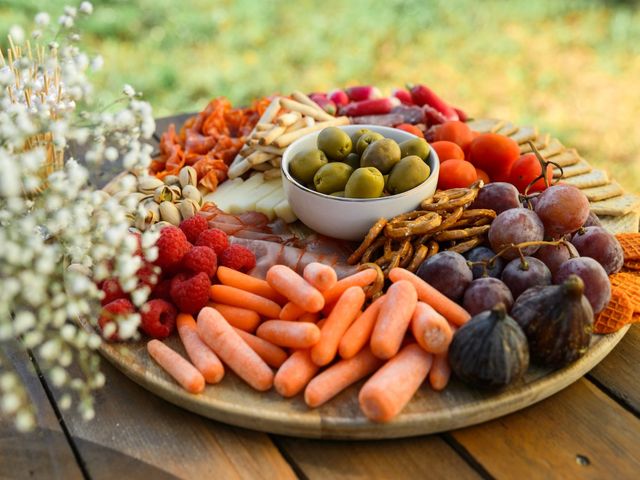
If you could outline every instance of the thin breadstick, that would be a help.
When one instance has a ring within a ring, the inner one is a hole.
[[[274,155],[259,151],[254,152],[245,159],[253,166],[255,166],[266,162],[273,158]]]
[[[281,115],[277,117],[275,121],[277,125],[281,126],[286,127],[293,124],[299,120],[301,116],[299,112],[290,112]]]
[[[266,153],[270,153],[271,154],[280,156],[284,154],[285,148],[279,148],[269,145],[267,146],[258,146],[257,145],[256,150],[262,151]]]
[[[259,123],[253,128],[257,131],[262,131],[269,130],[275,126],[271,123]]]
[[[279,168],[273,168],[264,172],[264,178],[265,180],[269,180],[282,177],[281,176],[281,169]]]
[[[267,134],[259,139],[260,145],[270,145],[273,141],[284,133],[287,127],[278,126],[274,126],[271,130],[269,130]]]
[[[285,108],[293,112],[298,112],[305,115],[311,116],[317,120],[324,121],[334,118],[330,115],[322,110],[297,101],[292,99],[282,98],[281,101],[281,105]]]
[[[291,96],[297,101],[301,103],[309,106],[321,112],[326,115],[325,120],[333,117],[325,111],[322,107],[315,102],[309,97],[303,93],[299,91],[294,91]]]
[[[274,157],[273,157],[268,161],[272,166],[276,168],[280,168],[281,166],[282,157],[276,156]]]
[[[310,127],[305,128],[289,133],[282,135],[272,143],[276,146],[282,148],[289,146],[291,143],[305,135],[322,129],[331,126],[340,126],[349,124],[349,119],[345,116],[333,118],[331,121],[320,122]]]
[[[308,127],[312,127],[316,122],[314,118],[310,117],[306,116],[308,117],[304,117],[305,126]]]
[[[228,171],[228,177],[231,179],[237,178],[247,172],[251,169],[251,164],[244,158],[240,157],[240,161],[236,162],[235,159]]]
[[[281,97],[275,97],[271,102],[257,123],[271,123],[276,116],[281,107],[281,102],[280,104]]]
[[[309,125],[307,125],[307,119],[311,119],[315,124],[315,121],[310,117],[303,117],[305,118],[300,118],[299,120],[292,124],[288,126],[285,132],[285,133],[289,133],[297,130],[301,128],[304,128]]]
[[[261,172],[265,172],[272,169],[273,165],[269,162],[266,162],[261,164],[253,165],[252,169]]]
[[[259,146],[259,142],[258,138],[254,138],[254,136],[252,135],[247,142],[247,146],[248,145],[251,147],[257,147]]]
[[[255,151],[256,151],[256,147],[254,146],[249,146],[245,145],[240,151],[239,154],[240,156],[245,158],[251,154]]]

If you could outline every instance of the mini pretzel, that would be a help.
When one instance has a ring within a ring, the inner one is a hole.
[[[463,229],[449,230],[435,235],[434,239],[439,242],[444,241],[459,240],[482,235],[488,231],[491,225],[482,225],[484,226],[474,227]]]
[[[453,227],[458,221],[464,213],[464,207],[459,207],[455,209],[449,214],[445,217],[440,225],[435,229],[434,233],[444,231],[449,229]]]
[[[364,288],[365,293],[367,298],[374,299],[381,295],[383,290],[385,277],[381,267],[374,263],[364,263],[358,266],[358,271],[366,270],[364,269],[368,268],[372,268],[377,271],[377,275],[375,281],[370,285]]]
[[[484,242],[482,237],[475,237],[465,241],[452,246],[446,250],[462,254]]]
[[[477,196],[484,183],[480,180],[472,185],[470,188],[457,188],[444,191],[438,191],[430,198],[423,201],[420,206],[423,210],[434,211],[447,211],[452,210],[458,207],[462,207],[473,202]]]
[[[414,235],[424,234],[429,232],[441,225],[442,218],[437,212],[414,211],[396,217],[386,225],[384,234],[388,237],[396,239],[405,238]]]
[[[352,254],[347,260],[348,264],[352,265],[356,264],[378,236],[382,231],[387,223],[387,220],[384,218],[380,218],[371,228],[365,237],[361,244]]]
[[[496,216],[496,212],[494,210],[486,209],[471,209],[464,211],[458,222],[452,227],[458,229],[473,226],[480,226],[490,224]]]
[[[378,237],[369,247],[362,256],[360,260],[363,263],[368,263],[372,262],[372,257],[374,253],[382,247],[383,247],[386,241],[385,237]]]
[[[429,250],[427,246],[420,244],[419,243],[410,262],[406,269],[414,273],[426,258]]]
[[[406,248],[407,252],[403,255],[401,256],[400,267],[403,268],[407,268],[407,267],[411,262],[413,258],[414,249],[413,246],[409,240],[406,240],[407,244],[406,242],[407,247]]]

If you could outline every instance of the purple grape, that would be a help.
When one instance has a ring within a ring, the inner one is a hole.
[[[522,207],[525,208],[530,208],[535,210],[535,208],[539,200],[539,194],[533,196],[527,200],[523,200],[522,203]]]
[[[624,262],[624,254],[619,242],[614,235],[601,227],[595,226],[590,226],[578,231],[573,237],[571,241],[581,256],[593,258],[600,263],[609,275],[620,271]]]
[[[574,232],[580,228],[587,219],[590,211],[588,199],[581,190],[571,185],[563,184],[558,184],[550,187],[543,191],[539,196],[539,200],[534,210],[539,216],[544,226],[546,234],[550,237],[557,238],[565,234]]]
[[[579,276],[582,280],[584,284],[584,294],[589,301],[595,314],[597,314],[605,308],[609,301],[611,296],[611,287],[609,279],[605,270],[596,260],[588,257],[571,258],[561,265],[553,276],[553,280],[555,284],[559,284],[563,282],[572,274]]]
[[[542,245],[534,255],[534,256],[543,262],[549,269],[552,275],[556,272],[560,265],[570,258],[580,256],[573,244],[567,242],[567,243],[559,246],[549,245]]]
[[[499,252],[508,245],[534,241],[542,241],[544,237],[544,228],[541,221],[535,212],[524,208],[513,208],[503,212],[498,215],[491,225],[488,235],[489,241],[493,250]],[[510,249],[502,254],[503,258],[510,260],[518,257],[517,249]],[[522,249],[523,255],[531,255],[538,250],[539,246],[530,246]]]
[[[457,301],[462,298],[464,292],[473,279],[472,273],[466,262],[465,258],[459,253],[447,251],[443,251],[438,253],[427,259],[421,264],[416,273],[421,278],[452,300]]]
[[[487,262],[495,256],[495,253],[489,247],[479,246],[467,252],[465,256],[469,262]],[[504,259],[497,257],[491,267],[487,266],[486,271],[487,276],[497,278],[499,278],[505,265]],[[471,267],[471,269],[474,279],[485,277],[485,268],[481,265],[475,265]]]
[[[596,226],[601,227],[602,225],[601,221],[597,215],[590,211],[589,210],[589,214],[586,220],[583,225],[583,227]]]
[[[526,266],[520,258],[515,259],[508,263],[503,271],[501,279],[509,288],[515,300],[527,289],[534,286],[545,286],[551,284],[552,275],[548,267],[540,260],[536,258],[525,256]]]
[[[496,278],[488,277],[484,277],[473,280],[465,292],[463,302],[463,307],[473,316],[484,311],[489,310],[499,303],[503,303],[508,311],[511,309],[514,299],[510,290],[502,281]]]
[[[490,209],[494,210],[499,214],[509,209],[520,207],[519,193],[516,187],[510,183],[502,182],[494,182],[486,185],[479,191],[478,195],[470,208],[475,209]]]

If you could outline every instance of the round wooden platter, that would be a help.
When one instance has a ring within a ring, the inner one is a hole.
[[[359,389],[363,382],[354,385],[317,410],[306,407],[301,394],[292,399],[281,398],[274,390],[264,393],[254,391],[228,369],[222,382],[216,385],[208,385],[202,394],[194,395],[183,390],[147,354],[144,342],[113,344],[103,343],[101,353],[117,368],[134,381],[155,394],[183,408],[224,423],[260,431],[299,437],[358,440],[407,437],[446,431],[488,421],[524,408],[561,390],[580,378],[603,359],[623,337],[628,330],[628,326],[616,333],[604,336],[594,336],[590,349],[580,360],[560,370],[552,372],[532,366],[522,381],[499,392],[486,392],[473,389],[453,379],[444,392],[435,392],[424,384],[401,414],[391,422],[383,424],[371,423],[360,411],[357,399]],[[179,339],[175,335],[165,343],[186,356]]]

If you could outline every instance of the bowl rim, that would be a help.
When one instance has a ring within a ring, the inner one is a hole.
[[[281,167],[281,173],[292,185],[304,192],[313,194],[322,198],[339,201],[360,203],[381,201],[379,202],[389,201],[407,196],[422,186],[431,179],[435,172],[439,172],[440,163],[438,155],[433,148],[430,148],[429,158],[433,155],[433,163],[435,168],[430,168],[430,174],[423,182],[409,190],[401,193],[382,197],[368,198],[350,198],[333,196],[312,190],[296,181],[285,167],[289,162],[282,162]],[[420,138],[418,136],[405,131],[391,127],[368,124],[351,124],[337,127],[341,129],[352,127],[367,128],[375,131],[375,129],[385,132],[392,131],[398,131],[411,137]],[[285,150],[282,157],[283,159],[288,150],[301,143],[310,136],[319,134],[319,130],[307,134],[290,144]]]

